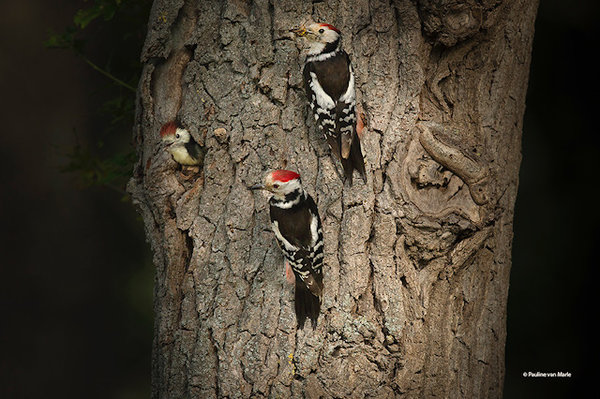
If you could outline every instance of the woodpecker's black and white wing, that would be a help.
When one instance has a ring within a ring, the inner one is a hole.
[[[303,327],[306,318],[310,318],[314,329],[320,312],[320,306],[323,284],[322,266],[323,262],[323,234],[317,207],[312,197],[303,193],[301,198],[297,201],[283,202],[278,203],[272,199],[270,203],[270,212],[272,227],[279,245],[285,257],[293,271],[296,279],[295,290],[295,310],[299,328]]]
[[[303,71],[303,76],[307,95],[316,124],[325,137],[334,155],[341,161],[345,176],[352,182],[352,174],[354,169],[358,170],[362,177],[366,178],[363,158],[360,146],[360,141],[356,133],[355,89],[354,76],[348,55],[343,49],[334,53],[330,53],[325,56],[314,56],[307,58]]]
[[[190,157],[198,163],[203,163],[204,159],[204,149],[196,142],[192,139],[187,143],[186,142],[185,147]]]

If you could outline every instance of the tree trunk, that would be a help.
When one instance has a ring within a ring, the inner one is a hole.
[[[156,267],[155,314],[152,385],[154,398],[273,397],[344,398],[445,397],[502,397],[504,351],[514,202],[517,191],[522,123],[537,2],[528,0],[306,1],[285,0],[172,1],[158,0],[154,3],[142,56],[144,71],[140,82],[135,137],[141,158],[128,188],[143,216]],[[353,187],[343,186],[340,169],[313,124],[302,84],[302,53],[287,31],[310,18],[336,25],[343,33],[343,46],[353,59],[358,100],[369,120],[361,144],[367,165],[368,184],[357,179]],[[267,170],[285,167],[301,173],[306,190],[317,200],[325,237],[324,296],[318,327],[296,331],[292,287],[286,284],[283,259],[269,226],[267,194],[250,192],[246,187],[260,181]],[[160,126],[178,116],[208,153],[199,173],[183,173],[159,143]]]

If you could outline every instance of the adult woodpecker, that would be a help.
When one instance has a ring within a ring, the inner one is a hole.
[[[160,132],[162,142],[167,144],[168,151],[170,152],[176,162],[185,166],[191,166],[200,165],[204,159],[204,150],[191,136],[188,130],[184,129],[177,122],[173,121],[163,125]]]
[[[305,27],[290,30],[300,37],[304,37],[309,42],[309,47],[303,70],[305,88],[316,123],[325,136],[333,153],[341,162],[346,179],[352,184],[353,170],[357,170],[366,183],[365,166],[360,144],[359,133],[356,128],[356,119],[355,79],[348,54],[342,49],[341,40],[341,32],[332,25],[323,23],[315,23]]]
[[[286,260],[286,273],[289,265],[295,277],[295,310],[298,328],[303,328],[306,318],[310,318],[314,330],[319,315],[323,285],[322,265],[323,261],[323,237],[322,228],[317,206],[312,197],[306,193],[301,184],[300,175],[295,172],[287,170],[276,170],[267,174],[262,184],[253,185],[250,189],[265,189],[274,194],[269,200],[272,229]]]

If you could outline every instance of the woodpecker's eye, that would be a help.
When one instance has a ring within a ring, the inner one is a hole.
[[[273,188],[279,188],[279,185],[277,184],[273,184]]]
[[[178,132],[176,135],[177,140],[178,139],[180,138],[180,134]]]
[[[322,28],[321,29],[320,28],[318,32],[320,33],[323,33],[324,31],[324,29]]]

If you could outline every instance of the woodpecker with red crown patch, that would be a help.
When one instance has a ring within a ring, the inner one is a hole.
[[[202,164],[205,152],[203,147],[198,144],[192,137],[188,130],[184,129],[178,122],[173,121],[165,124],[161,127],[160,135],[163,143],[165,143],[169,152],[175,161],[184,166],[193,166]]]
[[[352,184],[353,171],[357,170],[366,183],[365,167],[359,137],[361,133],[356,130],[356,115],[355,80],[349,56],[342,48],[340,31],[332,25],[323,23],[315,23],[305,27],[290,30],[298,36],[306,38],[310,47],[304,64],[303,73],[306,93],[317,125],[324,135],[334,155],[341,161],[345,177]]]
[[[300,175],[295,172],[287,170],[276,170],[267,174],[262,184],[253,185],[250,189],[262,189],[270,191],[273,195],[269,200],[272,229],[281,250],[295,277],[295,310],[298,328],[303,328],[306,318],[310,318],[314,330],[319,315],[323,285],[322,267],[323,263],[323,237],[322,228],[317,206],[312,197],[306,193],[301,184]]]

